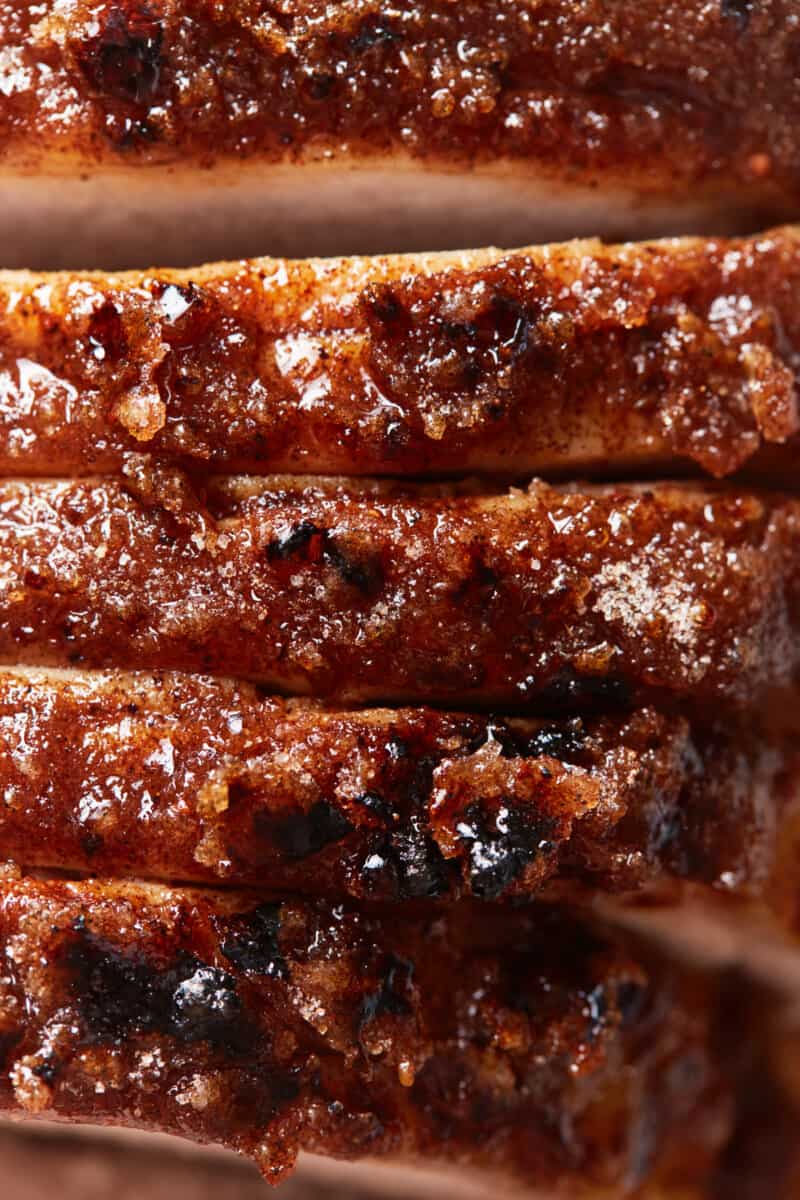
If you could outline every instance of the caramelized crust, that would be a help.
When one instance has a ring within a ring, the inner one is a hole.
[[[267,5],[255,0],[222,5],[209,0],[71,0],[2,0],[0,18],[4,86],[0,95],[0,132],[6,161],[25,169],[53,171],[138,164],[284,162],[331,158],[346,162],[400,158],[464,168],[501,160],[556,180],[593,185],[629,181],[639,193],[692,202],[698,192],[717,194],[731,205],[797,206],[798,188],[797,3],[793,0],[639,0],[634,8],[627,0],[557,0],[532,4],[519,0],[419,0],[389,9],[377,0],[287,0]]]
[[[11,663],[191,670],[253,677],[275,690],[360,701],[375,698],[485,706],[537,705],[541,710],[617,705],[648,698],[680,699],[707,709],[708,703],[754,704],[768,689],[790,684],[798,663],[800,603],[800,502],[787,497],[677,487],[556,490],[540,484],[507,494],[287,479],[218,481],[208,491],[204,508],[184,477],[137,460],[128,464],[127,488],[117,481],[0,482],[0,660]]]
[[[343,1158],[386,1156],[494,1165],[533,1184],[560,1185],[579,1193],[604,1184],[622,1196],[675,1170],[694,1178],[726,1136],[729,1123],[728,1054],[715,1063],[715,982],[653,963],[564,914],[542,909],[473,912],[467,904],[442,917],[406,922],[393,915],[383,918],[320,902],[271,902],[140,886],[11,880],[0,893],[0,943],[4,952],[0,1014],[0,1107],[19,1114],[163,1129],[195,1140],[220,1142],[255,1158],[267,1178],[277,1180],[292,1164],[298,1147]]]
[[[795,230],[785,229],[750,241],[689,240],[611,247],[591,242],[517,251],[303,262],[273,260],[117,276],[4,274],[0,283],[0,474],[72,474],[118,470],[126,452],[139,449],[204,470],[341,474],[606,473],[703,470],[719,477],[745,467],[793,482],[800,462],[796,369],[800,346],[800,251]]]
[[[685,720],[641,710],[626,718],[540,721],[442,713],[424,709],[334,712],[309,703],[263,698],[252,686],[194,676],[27,672],[0,674],[0,856],[31,866],[81,871],[108,876],[215,881],[338,898],[397,901],[468,894],[485,900],[537,894],[549,880],[576,881],[601,890],[633,889],[662,879],[684,878],[752,896],[775,886],[777,852],[797,822],[799,757],[737,732],[693,733]],[[789,887],[798,892],[792,863]]]

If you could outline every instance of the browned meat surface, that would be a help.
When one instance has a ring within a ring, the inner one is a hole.
[[[423,709],[335,712],[312,704],[265,698],[252,686],[194,676],[24,672],[0,674],[0,856],[34,867],[71,869],[107,876],[214,881],[324,896],[392,901],[471,894],[485,900],[536,894],[551,879],[614,891],[674,878],[695,880],[747,897],[789,890],[800,908],[794,863],[781,860],[790,838],[797,840],[800,753],[778,749],[737,729],[698,733],[684,720],[641,710],[627,717],[539,721],[444,713]]]
[[[0,142],[9,212],[2,261],[53,256],[76,265],[89,252],[114,265],[152,257],[154,245],[185,260],[200,242],[213,251],[235,244],[235,255],[278,246],[392,248],[485,243],[500,226],[514,242],[552,236],[554,230],[668,232],[761,225],[797,212],[800,189],[798,169],[797,0],[529,0],[419,0],[390,8],[376,0],[286,0],[267,6],[256,0],[221,5],[213,0],[5,0],[0,6]]]
[[[460,906],[449,915],[409,921],[367,914],[324,902],[271,902],[124,884],[49,882],[8,878],[0,895],[0,943],[3,953],[0,1013],[0,1107],[16,1113],[157,1128],[201,1141],[221,1142],[255,1158],[267,1177],[276,1180],[292,1165],[298,1146],[337,1157],[408,1157],[497,1165],[532,1184],[560,1184],[579,1192],[603,1184],[626,1196],[640,1183],[676,1173],[694,1177],[726,1137],[731,1111],[729,1088],[736,1055],[714,1049],[724,1043],[713,978],[701,978],[655,962],[564,914],[541,908],[504,912]]]
[[[678,241],[611,247],[589,242],[518,251],[301,262],[270,260],[123,276],[2,274],[0,283],[0,474],[81,474],[118,469],[126,452],[142,449],[202,470],[360,474],[626,474],[702,470],[720,476],[743,468],[793,484],[800,462],[796,374],[800,342],[800,248],[795,231],[786,229],[748,241]]]
[[[546,710],[658,697],[708,703],[753,704],[770,688],[790,684],[798,663],[800,603],[800,502],[782,496],[676,487],[558,490],[539,484],[506,494],[285,479],[220,481],[210,487],[203,508],[185,478],[138,460],[130,464],[128,481],[0,482],[0,659],[8,663],[178,669],[251,676],[275,690],[361,700],[373,698],[480,705],[534,704]]]

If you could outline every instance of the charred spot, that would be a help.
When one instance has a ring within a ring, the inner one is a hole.
[[[441,319],[440,331],[459,357],[461,380],[470,392],[485,378],[494,375],[498,370],[513,367],[525,357],[534,344],[535,317],[515,297],[503,291],[496,291],[486,305],[470,321],[456,322]]]
[[[362,301],[368,317],[379,323],[393,333],[399,333],[410,327],[410,320],[408,312],[391,286],[387,284],[378,284],[367,287],[364,291]]]
[[[226,924],[220,948],[225,958],[241,970],[278,979],[288,979],[289,969],[279,947],[280,921],[280,905],[276,903],[263,903],[250,913],[233,918]]]
[[[586,998],[586,1012],[588,1025],[587,1034],[587,1040],[590,1044],[596,1041],[605,1027],[609,1011],[609,1001],[605,985],[601,983],[589,992]]]
[[[510,727],[505,721],[493,719],[469,742],[468,753],[472,754],[490,742],[499,743],[501,756],[507,759],[549,757],[565,762],[576,762],[586,750],[588,738],[582,720],[576,719],[541,727],[530,733]]]
[[[621,708],[630,706],[632,699],[630,686],[624,679],[612,676],[580,675],[568,666],[548,683],[541,693],[542,704],[551,704],[558,708],[566,708],[584,704],[591,708]]]
[[[148,3],[127,3],[111,5],[97,36],[86,41],[78,55],[78,60],[84,74],[92,86],[103,95],[139,104],[151,101],[157,91],[161,75],[163,31],[161,25]]]
[[[382,587],[384,579],[383,569],[376,558],[357,559],[342,549],[335,539],[327,535],[324,554],[326,560],[346,583],[366,595],[373,595]]]
[[[386,852],[386,857],[393,867],[396,875],[399,895],[402,899],[421,898],[434,898],[443,894],[447,889],[446,863],[437,844],[424,833],[419,817],[415,813],[406,828],[391,835]]]
[[[411,434],[410,427],[404,421],[396,420],[387,420],[384,430],[383,436],[387,453],[391,455],[401,450],[409,441]]]
[[[386,747],[388,752],[393,762],[397,762],[408,757],[410,753],[410,748],[407,742],[398,735],[393,735],[387,740]]]
[[[548,818],[533,819],[519,811],[512,798],[507,798],[499,809],[490,815],[480,803],[468,806],[457,826],[460,839],[467,847],[469,859],[468,876],[472,893],[480,899],[495,900],[504,893],[533,861],[553,851],[552,839],[555,829],[554,823]]]
[[[266,550],[266,555],[269,562],[284,561],[304,557],[308,554],[315,539],[325,539],[328,530],[321,529],[310,520],[303,520],[293,526],[288,534],[284,537],[270,541]]]
[[[88,832],[83,835],[80,842],[83,852],[90,858],[94,856],[103,846],[103,839],[99,834],[92,832]]]
[[[244,1026],[239,1030],[242,1007],[234,979],[221,969],[200,964],[194,960],[191,974],[179,980],[171,997],[174,1013],[172,1024],[175,1037],[188,1042],[204,1041],[230,1049],[244,1050],[247,1046],[247,1039],[242,1037]]]
[[[50,1056],[41,1063],[32,1068],[32,1072],[35,1076],[43,1081],[46,1085],[51,1086],[55,1083],[61,1068],[61,1062],[54,1056]]]
[[[377,817],[382,821],[387,823],[392,820],[393,812],[391,804],[382,796],[375,792],[366,792],[356,798],[355,803],[366,809]]]
[[[352,49],[356,54],[360,54],[377,46],[387,46],[404,41],[403,34],[391,27],[388,23],[381,21],[373,21],[363,25],[359,31],[351,40],[350,44]]]
[[[413,964],[391,953],[387,959],[380,985],[377,989],[364,997],[359,1010],[358,1027],[360,1032],[369,1023],[382,1015],[399,1016],[410,1015],[412,1008],[405,994],[411,986],[414,972]]]
[[[120,311],[110,298],[93,312],[89,322],[87,338],[92,357],[101,362],[120,363],[128,353],[128,342]]]
[[[372,594],[379,589],[383,582],[383,570],[377,559],[359,559],[346,552],[328,530],[320,527],[310,520],[304,520],[295,524],[287,535],[269,542],[266,549],[266,556],[269,563],[315,564],[322,560],[335,570],[344,581],[366,595]]]
[[[521,735],[516,741],[518,752],[522,757],[536,757],[547,756],[569,763],[575,763],[587,749],[588,736],[580,718],[555,725],[542,727],[529,735]]]
[[[493,293],[488,314],[482,319],[493,340],[499,343],[507,361],[513,361],[525,354],[531,344],[531,336],[535,321],[527,309],[512,295],[503,291]]]
[[[320,101],[329,97],[333,89],[335,82],[335,76],[325,73],[316,73],[310,77],[307,87],[308,93],[311,99],[316,101]]]
[[[275,815],[259,811],[254,818],[254,826],[257,836],[273,841],[289,859],[301,860],[317,853],[325,847],[340,840],[353,831],[353,826],[341,812],[326,801],[319,800],[308,810],[298,810],[288,815]]]
[[[141,142],[155,142],[159,136],[156,127],[145,118],[137,118],[125,117],[118,132],[119,143],[122,148],[132,147]]]
[[[204,1041],[228,1053],[243,1053],[250,1041],[234,979],[224,971],[207,965],[191,954],[180,952],[166,968],[149,960],[139,953],[122,951],[87,928],[80,917],[71,926],[71,940],[66,952],[66,964],[73,976],[73,994],[85,1025],[87,1041],[91,1043],[119,1041],[134,1033],[159,1033],[187,1043]]]
[[[646,1010],[648,995],[647,986],[631,979],[618,984],[616,1001],[623,1029],[630,1029],[640,1021]]]
[[[739,30],[743,32],[748,28],[752,14],[755,8],[755,0],[720,0],[720,9],[722,17],[730,20],[736,24]]]

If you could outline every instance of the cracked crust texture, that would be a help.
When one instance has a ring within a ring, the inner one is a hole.
[[[121,275],[7,273],[0,275],[0,474],[83,474],[119,470],[126,453],[142,450],[197,470],[378,475],[500,473],[505,476],[706,472],[719,477],[744,469],[792,486],[800,461],[797,367],[800,350],[800,255],[796,230],[787,228],[747,240],[679,240],[610,247],[596,241],[517,250],[321,261],[271,260]]]
[[[698,734],[686,721],[644,709],[623,717],[542,721],[443,713],[427,709],[331,711],[314,704],[266,698],[250,685],[196,676],[26,672],[0,674],[0,856],[30,867],[279,889],[337,899],[404,901],[471,895],[486,900],[535,895],[551,881],[616,892],[676,878],[711,884],[738,895],[760,896],[779,886],[777,865],[797,824],[799,755],[734,729]],[[785,889],[795,897],[792,863]]]
[[[507,1174],[581,1193],[603,1185],[624,1194],[674,1173],[695,1177],[727,1137],[732,1115],[729,1073],[736,1055],[717,1055],[716,982],[650,961],[566,914],[544,909],[474,913],[466,906],[427,921],[369,915],[321,901],[272,902],[135,885],[16,880],[11,873],[0,894],[0,944],[3,954],[0,1014],[0,1106],[12,1113],[161,1129],[200,1141],[220,1142],[253,1157],[273,1182],[291,1167],[298,1148],[344,1158],[391,1156],[500,1166]]]
[[[360,701],[438,702],[467,707],[524,705],[548,712],[661,699],[697,705],[751,705],[793,682],[798,663],[800,503],[779,495],[675,486],[556,489],[535,482],[529,490],[503,493],[364,482],[231,479],[214,482],[202,498],[182,475],[140,460],[130,463],[126,481],[0,481],[0,660],[11,664],[188,670],[251,677],[276,691]]]
[[[112,187],[120,219],[113,231],[99,202],[83,213],[97,230],[62,221],[52,247],[69,257],[70,243],[98,235],[104,259],[125,260],[131,238],[145,255],[153,210],[171,204],[168,226],[180,238],[180,206],[165,194],[172,185],[187,207],[198,188],[254,182],[254,194],[241,222],[254,221],[248,244],[284,241],[293,221],[323,241],[326,229],[361,242],[383,208],[374,192],[393,205],[392,220],[406,216],[406,247],[442,244],[441,237],[472,233],[464,245],[489,239],[494,202],[523,241],[545,227],[672,232],[762,225],[796,211],[799,194],[796,65],[800,9],[794,0],[589,0],[424,0],[392,6],[373,0],[216,3],[212,0],[45,0],[6,0],[0,6],[0,152],[13,192],[22,176],[60,182],[52,218],[83,189]],[[295,184],[291,204],[281,207],[276,194]],[[434,177],[445,191],[420,200]],[[248,245],[247,229],[234,225],[228,233]],[[481,176],[496,185],[482,196]]]

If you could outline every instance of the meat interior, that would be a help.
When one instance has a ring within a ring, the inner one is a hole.
[[[221,259],[248,258],[264,254],[297,257],[450,250],[479,245],[531,245],[578,236],[601,236],[615,240],[692,234],[721,235],[749,232],[788,216],[792,209],[744,194],[739,205],[722,203],[719,195],[688,192],[680,197],[652,196],[621,183],[602,180],[571,183],[512,163],[485,168],[424,169],[400,156],[396,162],[243,166],[214,168],[140,167],[130,171],[78,169],[74,175],[0,173],[0,201],[5,215],[0,234],[0,262],[7,268],[62,270],[186,267]]]

